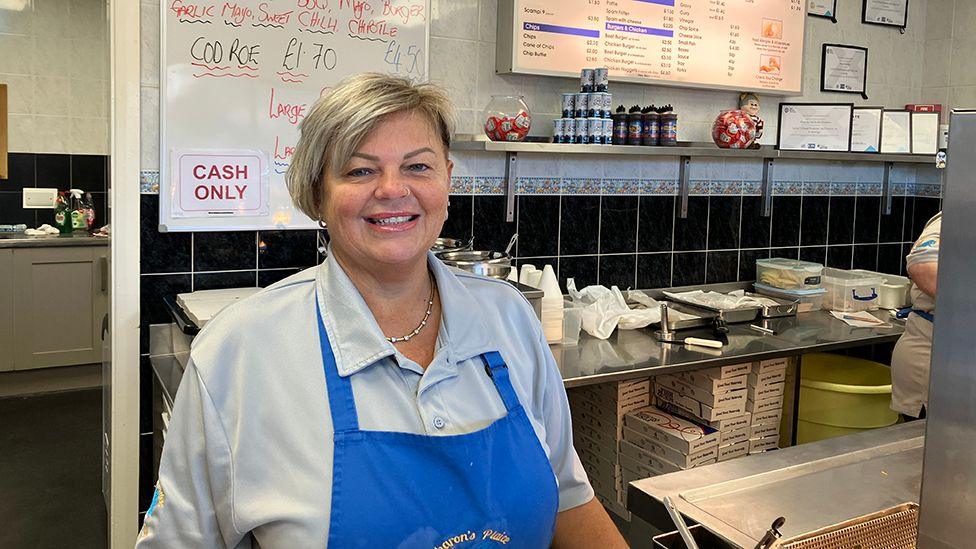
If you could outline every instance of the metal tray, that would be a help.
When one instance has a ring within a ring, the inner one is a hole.
[[[669,309],[677,312],[694,315],[699,318],[685,319],[680,320],[669,318],[668,327],[669,330],[680,330],[704,327],[710,326],[714,324],[714,319],[719,316],[716,312],[699,307],[683,303],[679,303],[669,300],[657,300],[668,305]],[[627,302],[632,307],[638,303],[635,302]],[[659,325],[659,322],[651,325]]]
[[[794,316],[798,313],[799,301],[791,301],[758,294],[746,291],[745,295],[747,296],[772,300],[780,305],[774,306],[765,305],[760,307],[760,316],[767,319]]]
[[[727,323],[736,323],[749,322],[753,320],[758,316],[760,307],[753,307],[733,309],[723,309],[709,306],[669,296],[668,299],[678,303],[690,306],[700,310],[705,310],[714,312],[718,318],[722,319]]]

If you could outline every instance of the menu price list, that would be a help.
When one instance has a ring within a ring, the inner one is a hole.
[[[674,81],[692,84],[798,92],[801,86],[803,26],[805,22],[802,0],[520,0],[516,2],[515,63],[517,71],[576,74],[581,66],[607,66],[612,77]]]

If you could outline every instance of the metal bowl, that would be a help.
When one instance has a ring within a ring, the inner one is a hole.
[[[446,264],[470,272],[484,276],[502,279],[507,278],[512,267],[512,256],[501,252],[481,251],[463,250],[459,251],[441,252],[436,254],[439,259]]]
[[[470,250],[473,244],[473,238],[466,243],[458,239],[450,238],[437,238],[431,248],[432,251],[436,253],[461,251]]]

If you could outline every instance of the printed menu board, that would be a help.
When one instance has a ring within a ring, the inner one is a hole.
[[[667,84],[694,87],[751,90],[787,95],[801,93],[804,33],[806,16],[803,0],[500,0],[497,68],[502,72],[573,76],[585,67],[608,67],[611,80]]]

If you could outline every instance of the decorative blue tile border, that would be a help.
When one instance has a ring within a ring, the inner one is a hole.
[[[742,194],[742,181],[714,181],[710,183],[709,194],[713,195],[734,196]]]
[[[876,183],[872,182],[864,183],[857,183],[857,196],[882,196],[882,183]]]
[[[856,196],[857,192],[857,184],[850,182],[834,182],[831,184],[830,195],[833,196]]]
[[[670,180],[661,180],[645,179],[640,181],[639,193],[643,195],[658,195],[671,196],[677,194],[678,181]]]
[[[496,194],[504,194],[503,181],[503,177],[480,177],[476,176],[474,180],[473,194],[491,195]]]
[[[937,198],[941,197],[942,193],[941,185],[937,184],[922,184],[918,183],[915,185],[916,191],[915,196]]]
[[[547,195],[556,195],[561,193],[561,182],[559,178],[539,177],[518,177],[516,185],[516,191],[518,194]]]
[[[907,191],[907,184],[903,182],[897,183],[890,183],[892,195],[895,196],[905,196]]]
[[[640,179],[623,179],[615,178],[613,179],[603,179],[601,186],[601,190],[603,194],[614,195],[637,195],[640,191]]]
[[[803,183],[799,181],[773,181],[773,195],[794,196],[800,196],[803,191]]]
[[[451,194],[472,194],[474,189],[474,178],[470,176],[453,176],[451,179]]]
[[[580,195],[601,195],[602,179],[598,178],[563,178],[563,194]]]
[[[707,181],[690,181],[689,184],[689,195],[708,195],[709,193],[710,183]]]
[[[159,171],[151,170],[140,171],[140,194],[159,194]]]
[[[830,183],[826,181],[803,182],[803,195],[808,196],[829,196],[830,192]]]
[[[743,181],[742,184],[742,194],[749,196],[757,196],[762,194],[762,187],[763,183],[760,181]]]

